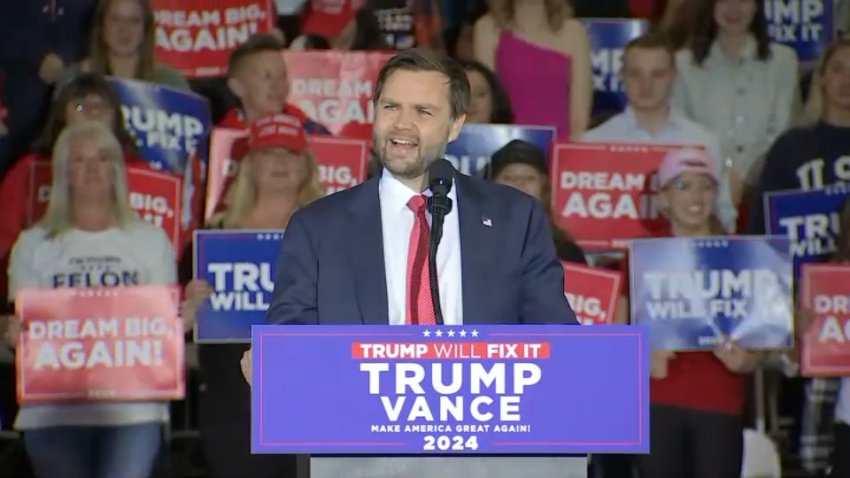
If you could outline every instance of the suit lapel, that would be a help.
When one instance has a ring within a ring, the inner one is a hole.
[[[461,272],[463,307],[463,320],[465,324],[485,323],[488,319],[484,316],[486,308],[482,301],[486,300],[488,292],[486,274],[488,257],[493,257],[486,252],[490,246],[492,238],[488,227],[483,224],[485,219],[494,217],[487,210],[487,205],[484,199],[471,182],[461,174],[456,174],[455,179],[458,202],[457,207],[458,212],[461,254]]]
[[[352,271],[357,302],[362,321],[366,324],[388,325],[388,303],[382,234],[381,213],[378,187],[380,175],[365,182],[359,193],[350,203],[350,210],[352,214],[349,237],[342,239],[348,243]]]

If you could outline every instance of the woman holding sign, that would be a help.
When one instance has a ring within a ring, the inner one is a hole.
[[[23,232],[13,248],[9,268],[9,295],[13,300],[18,293],[28,289],[127,287],[147,285],[173,285],[176,281],[175,255],[170,242],[162,230],[141,220],[132,210],[129,204],[122,145],[101,121],[86,121],[67,127],[58,137],[52,154],[53,179],[46,215],[37,225]],[[168,421],[168,401],[74,401],[23,404],[14,426],[23,433],[26,450],[38,478],[91,477],[148,478],[162,443],[162,425]],[[59,333],[58,341],[80,335],[80,328],[66,328],[57,332],[51,326],[51,334]],[[92,359],[88,358],[86,367],[91,367]]]
[[[650,440],[652,444],[650,454],[637,456],[641,476],[647,478],[680,478],[684,476],[699,478],[740,478],[743,457],[743,416],[745,397],[744,375],[756,368],[761,355],[740,348],[734,342],[726,341],[710,352],[690,352],[653,351],[651,358],[651,397]],[[715,208],[719,179],[711,158],[702,150],[684,149],[669,153],[662,162],[658,174],[660,207],[670,222],[670,230],[658,236],[702,237],[715,235],[723,231],[715,217]]]
[[[210,229],[284,230],[295,210],[325,195],[319,180],[318,167],[309,150],[302,124],[297,118],[281,114],[258,119],[252,126],[246,157],[242,162],[235,182],[228,192],[225,210],[211,220]],[[269,455],[250,455],[250,390],[242,375],[239,363],[249,345],[240,343],[201,345],[199,350],[202,379],[202,392],[200,396],[200,424],[202,440],[209,468],[215,478],[283,478],[294,476],[292,457]],[[183,317],[194,317],[197,309],[213,292],[209,284],[202,279],[194,279],[186,287],[186,303],[183,310]]]

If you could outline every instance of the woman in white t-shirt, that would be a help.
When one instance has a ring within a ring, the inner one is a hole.
[[[42,221],[21,234],[13,248],[9,269],[9,297],[13,299],[18,291],[28,288],[54,288],[68,286],[70,276],[85,276],[92,287],[115,285],[109,278],[121,277],[121,286],[152,285],[172,285],[176,283],[176,266],[173,248],[162,230],[141,220],[130,208],[122,147],[111,131],[100,122],[87,121],[66,128],[59,136],[52,154],[53,179],[48,209]],[[15,428],[22,431],[25,448],[38,478],[148,478],[162,443],[162,425],[168,421],[168,402],[56,402],[22,407],[16,419]]]

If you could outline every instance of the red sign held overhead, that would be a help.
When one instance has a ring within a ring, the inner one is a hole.
[[[850,376],[850,267],[831,264],[803,264],[801,273],[802,283],[802,301],[805,312],[813,315],[813,320],[803,334],[801,348],[801,367],[803,376]]]
[[[171,400],[183,398],[185,391],[184,368],[184,337],[182,321],[178,318],[179,292],[177,288],[157,286],[89,289],[71,288],[40,290],[21,290],[16,297],[17,316],[22,319],[22,331],[17,344],[18,402],[26,404],[42,402],[79,401]]]

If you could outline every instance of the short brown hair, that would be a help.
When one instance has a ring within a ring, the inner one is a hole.
[[[449,57],[435,51],[419,48],[415,48],[402,51],[391,58],[380,70],[376,83],[373,101],[377,103],[381,95],[385,82],[393,72],[399,70],[427,72],[431,71],[441,73],[448,77],[449,81],[451,112],[452,119],[458,118],[467,112],[471,94],[470,87],[465,71],[459,63]]]
[[[231,54],[228,63],[228,77],[232,77],[244,61],[248,58],[256,54],[266,52],[284,52],[285,46],[276,36],[269,34],[255,34],[248,38],[248,40],[234,50]]]
[[[671,64],[675,64],[675,60],[676,50],[672,41],[669,36],[664,33],[659,31],[655,31],[637,37],[628,42],[623,51],[623,58],[625,59],[628,52],[632,49],[658,49],[666,51],[670,58]]]

